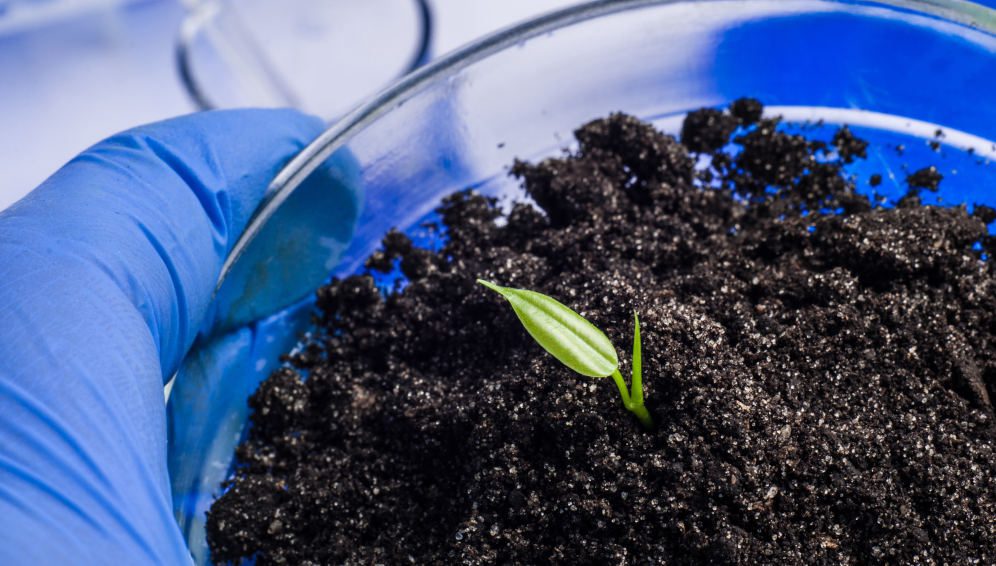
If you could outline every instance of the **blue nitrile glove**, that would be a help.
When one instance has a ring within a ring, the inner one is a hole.
[[[173,516],[166,466],[166,433],[163,387],[204,325],[221,265],[279,168],[322,130],[321,121],[290,110],[247,110],[203,113],[134,129],[101,142],[67,164],[27,197],[0,214],[0,564],[187,564],[191,560]]]

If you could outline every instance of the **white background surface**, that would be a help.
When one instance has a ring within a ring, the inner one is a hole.
[[[186,13],[181,0],[140,0],[123,7],[114,7],[119,0],[56,0],[73,8],[69,14],[54,20],[50,13],[38,18],[18,18],[27,11],[2,13],[8,0],[0,0],[0,209],[5,208],[31,190],[67,160],[98,140],[132,126],[190,112],[196,109],[181,86],[174,59],[177,33]],[[434,13],[433,54],[441,54],[508,24],[573,3],[569,0],[430,0]],[[357,46],[357,54],[377,46]]]

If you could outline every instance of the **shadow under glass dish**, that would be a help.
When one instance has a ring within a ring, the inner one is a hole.
[[[996,106],[990,103],[996,88],[996,12],[967,2],[924,1],[892,2],[826,0],[596,1],[558,12],[496,34],[415,72],[335,124],[298,156],[272,182],[268,196],[226,264],[217,295],[222,312],[234,305],[280,306],[272,288],[252,277],[252,273],[308,272],[278,299],[294,307],[255,324],[252,331],[224,335],[191,351],[180,373],[169,404],[170,432],[169,460],[175,511],[197,561],[208,561],[203,532],[204,514],[231,470],[234,448],[246,430],[248,397],[307,329],[313,290],[329,276],[354,273],[390,227],[414,230],[445,194],[471,186],[494,196],[521,196],[517,183],[506,176],[513,158],[538,159],[570,146],[575,127],[614,111],[627,111],[675,134],[685,111],[725,104],[741,96],[754,96],[790,121],[824,120],[826,133],[843,123],[871,142],[868,159],[850,172],[864,179],[874,171],[886,177],[878,192],[894,197],[904,193],[905,166],[937,165],[945,176],[940,196],[945,203],[996,203],[996,145]],[[335,208],[336,183],[362,190],[362,206],[351,240],[340,228],[350,209]],[[928,146],[938,128],[945,130],[939,153]],[[309,206],[324,199],[329,207]]]

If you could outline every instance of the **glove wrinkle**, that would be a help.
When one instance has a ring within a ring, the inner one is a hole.
[[[212,153],[208,148],[199,148],[200,165],[204,166],[201,171],[192,171],[184,158],[173,153],[173,149],[166,146],[154,138],[145,137],[144,141],[149,151],[182,180],[197,199],[212,226],[216,242],[223,244],[226,254],[230,246],[228,228],[233,220],[227,209],[227,195],[224,189],[223,176],[218,174],[215,161],[211,159]]]
[[[188,343],[182,345],[185,351],[193,341],[194,336],[188,336],[188,302],[182,279],[180,278],[177,268],[173,263],[173,255],[169,253],[151,230],[140,222],[137,226],[158,256],[169,276],[169,280],[172,286],[172,295],[175,299],[175,307],[171,310],[169,319],[175,321],[175,335],[187,338]],[[160,358],[163,358],[163,336],[159,336],[159,321],[154,317],[146,317],[149,327],[150,333],[156,338],[155,342],[159,345]],[[153,308],[153,313],[158,312]]]

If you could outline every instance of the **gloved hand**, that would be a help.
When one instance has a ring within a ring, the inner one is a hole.
[[[0,214],[0,564],[174,564],[191,562],[172,513],[166,462],[166,438],[163,387],[202,328],[222,262],[264,194],[269,181],[283,164],[321,131],[321,122],[293,111],[247,110],[204,113],[137,128],[103,141],[71,161],[27,197]]]

